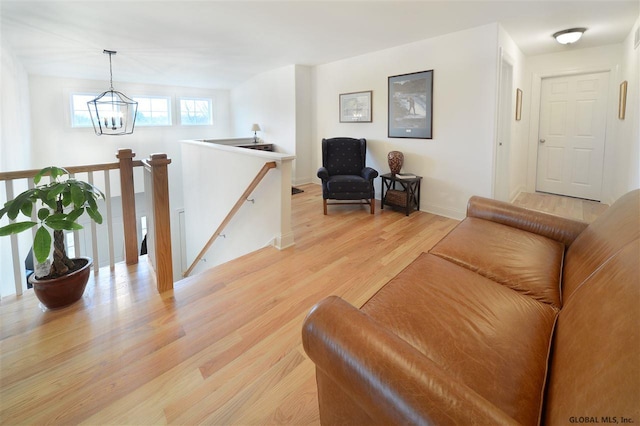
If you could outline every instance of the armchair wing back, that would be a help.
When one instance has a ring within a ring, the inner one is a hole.
[[[375,204],[375,192],[373,184],[374,179],[378,176],[378,171],[366,166],[366,142],[364,138],[358,139],[343,137],[322,140],[322,155],[323,165],[318,171],[318,177],[322,180],[323,194],[324,214],[327,214],[327,200],[358,200],[357,204],[370,204],[370,213],[374,214]]]
[[[342,175],[361,175],[365,167],[366,147],[366,139],[339,138],[322,139],[322,150],[323,166],[327,169],[329,176]]]

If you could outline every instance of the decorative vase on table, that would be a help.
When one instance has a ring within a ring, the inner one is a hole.
[[[398,151],[392,151],[388,153],[388,162],[390,170],[392,174],[399,174],[401,169],[403,165],[404,157],[402,152]]]

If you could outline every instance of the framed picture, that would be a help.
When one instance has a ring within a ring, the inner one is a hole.
[[[425,71],[388,77],[388,137],[432,139],[433,79],[433,70]]]
[[[521,120],[522,106],[522,94],[523,94],[522,90],[518,88],[516,91],[516,103],[515,118],[516,122]]]
[[[372,91],[366,91],[362,92],[357,92],[341,94],[339,96],[340,115],[339,120],[341,123],[350,122],[357,122],[368,123],[372,122]]]
[[[626,108],[627,86],[627,81],[625,80],[620,84],[619,95],[619,107],[618,118],[622,120],[626,119],[625,118],[626,112]]]

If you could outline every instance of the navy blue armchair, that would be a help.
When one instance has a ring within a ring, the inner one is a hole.
[[[376,170],[365,166],[366,152],[366,142],[364,138],[359,139],[340,137],[322,140],[322,166],[318,171],[317,176],[322,180],[324,214],[327,215],[327,205],[336,203],[328,203],[328,200],[359,200],[358,202],[350,203],[341,202],[340,204],[370,204],[370,213],[374,215],[375,207],[375,195],[373,180],[379,175]]]

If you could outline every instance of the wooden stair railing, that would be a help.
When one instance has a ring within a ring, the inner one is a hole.
[[[113,238],[111,212],[110,170],[119,170],[120,175],[124,234],[124,256],[127,264],[138,264],[139,249],[137,235],[137,225],[133,171],[134,167],[144,167],[151,175],[153,183],[152,194],[153,203],[149,207],[159,219],[155,221],[154,228],[148,231],[161,236],[156,242],[160,241],[160,246],[157,251],[160,259],[155,262],[157,286],[159,292],[173,288],[172,256],[170,238],[167,166],[171,161],[165,154],[154,154],[144,161],[132,160],[135,156],[131,149],[120,149],[116,155],[119,162],[65,167],[72,176],[81,173],[87,173],[89,182],[93,182],[95,172],[103,172],[105,181],[106,213],[109,243],[109,262],[112,269],[114,265]],[[4,180],[7,199],[12,199],[14,195],[13,180],[26,179],[28,187],[34,187],[33,178],[40,170],[21,170],[23,171],[0,172],[0,182]],[[14,234],[11,238],[12,260],[16,294],[23,294],[22,282],[24,273],[19,256],[18,239]],[[97,259],[96,228],[92,221],[91,231],[93,246],[94,268],[97,273],[99,267],[99,259]],[[74,236],[76,247],[78,247],[78,238],[76,230]]]
[[[276,168],[276,163],[273,161],[265,163],[258,173],[240,197],[227,215],[214,232],[203,248],[192,263],[188,269],[184,272],[183,277],[187,277],[192,273],[196,266],[201,260],[224,229],[229,223],[241,207],[247,200],[249,196],[255,189],[270,169]]]

